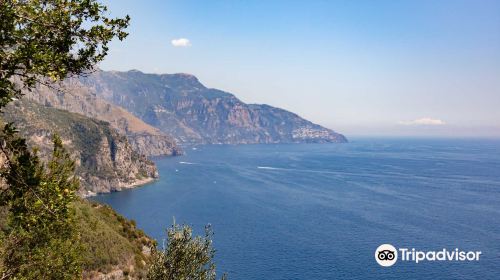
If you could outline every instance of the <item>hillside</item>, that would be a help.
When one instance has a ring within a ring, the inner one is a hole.
[[[177,155],[183,153],[172,137],[149,125],[124,109],[109,102],[99,97],[91,90],[83,85],[77,79],[69,79],[61,85],[54,85],[55,89],[40,85],[33,92],[25,92],[25,99],[29,99],[34,101],[47,107],[52,107],[65,110],[108,122],[114,128],[126,136],[133,149],[139,153],[148,156],[154,156]]]
[[[134,221],[130,221],[115,212],[111,207],[92,202],[85,200],[79,200],[74,203],[74,207],[76,214],[77,229],[80,235],[83,247],[81,252],[81,256],[83,261],[84,279],[124,279],[128,276],[134,279],[143,279],[149,263],[149,248],[156,242],[145,235],[143,231],[137,228]],[[0,207],[0,238],[5,231],[6,220],[8,213],[5,207]],[[2,250],[0,242],[0,251]]]
[[[76,173],[80,178],[82,195],[115,191],[131,187],[151,181],[158,177],[156,166],[144,156],[133,150],[126,138],[120,134],[106,122],[86,117],[82,115],[44,106],[28,100],[14,102],[7,107],[3,116],[6,121],[15,122],[22,135],[27,138],[30,145],[39,148],[42,158],[46,158],[52,152],[52,145],[51,138],[53,133],[58,133],[61,137],[65,146],[77,163]]]
[[[136,70],[125,72],[107,71],[98,71],[87,77],[81,78],[81,82],[100,97],[127,110],[147,123],[174,137],[182,143],[207,143],[218,144],[257,143],[346,142],[346,138],[342,135],[306,120],[293,113],[267,105],[245,104],[232,94],[215,89],[210,89],[201,84],[196,77],[186,74],[146,74]]]

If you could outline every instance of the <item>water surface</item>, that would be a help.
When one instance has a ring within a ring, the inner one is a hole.
[[[399,139],[357,139],[348,144],[244,145],[226,145],[200,146],[195,149],[188,148],[186,156],[155,159],[162,179],[145,187],[99,196],[94,199],[107,203],[127,217],[135,220],[147,233],[161,242],[164,238],[164,231],[172,222],[174,215],[177,222],[191,224],[198,234],[202,233],[204,225],[211,223],[215,233],[214,240],[218,270],[227,272],[231,279],[406,279],[410,278],[431,279],[497,279],[500,274],[500,142],[491,140],[421,140]],[[374,260],[374,250],[383,243],[423,250],[439,250],[443,248],[483,251],[479,262],[426,262],[417,264],[400,262],[389,268],[380,267]]]

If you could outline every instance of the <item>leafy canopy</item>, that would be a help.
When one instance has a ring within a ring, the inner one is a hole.
[[[75,193],[78,188],[78,182],[74,176],[74,163],[63,148],[61,138],[54,136],[54,148],[51,160],[45,165],[41,163],[36,153],[31,151],[26,145],[26,141],[17,135],[15,127],[11,124],[6,124],[0,134],[0,181],[0,202],[9,209],[7,235],[2,240],[2,260],[0,271],[0,279],[74,279],[81,278],[81,267],[78,256],[79,238],[75,230],[73,209],[71,205],[76,199]],[[39,83],[48,85],[73,75],[80,75],[92,70],[107,55],[109,42],[115,38],[122,40],[128,35],[124,30],[128,25],[130,18],[111,18],[106,15],[107,8],[95,0],[0,0],[0,111],[12,100],[21,96],[21,90],[32,90]]]
[[[0,202],[9,209],[7,236],[4,241],[2,258],[3,266],[1,270],[2,278],[25,279],[75,279],[81,275],[81,267],[78,255],[79,246],[79,239],[75,229],[74,212],[70,205],[76,198],[76,192],[79,187],[79,181],[74,176],[75,163],[71,160],[70,156],[63,148],[61,139],[55,135],[53,140],[54,146],[52,156],[47,165],[42,164],[36,154],[31,152],[27,146],[25,140],[19,137],[11,125],[7,125],[0,135],[2,140],[1,149],[8,165],[0,169],[0,174],[7,185],[0,194]]]
[[[107,8],[95,0],[0,0],[0,110],[14,98],[19,96],[22,88],[31,89],[38,83],[48,83],[52,81],[61,80],[72,75],[78,75],[90,70],[107,55],[109,42],[115,37],[122,41],[128,34],[123,30],[128,26],[130,18],[110,18],[106,16]],[[20,88],[14,83],[13,78],[20,80]]]
[[[186,280],[216,280],[216,267],[213,261],[215,251],[212,245],[212,238],[213,233],[210,226],[205,226],[205,237],[198,236],[192,237],[192,229],[188,226],[180,226],[174,223],[172,227],[167,230],[167,241],[166,248],[162,251],[155,250],[153,253],[153,262],[148,272],[147,278],[151,280],[169,280],[173,279]],[[227,279],[224,274],[221,279]]]

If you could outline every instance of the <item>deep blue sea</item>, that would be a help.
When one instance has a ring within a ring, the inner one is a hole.
[[[230,279],[450,279],[500,279],[500,140],[362,139],[355,139],[347,144],[232,145],[216,145],[187,148],[185,156],[155,159],[162,179],[145,187],[94,197],[100,201],[109,204],[126,217],[136,220],[139,227],[161,242],[165,237],[164,231],[172,222],[174,215],[176,222],[192,225],[197,234],[202,234],[204,226],[210,222],[215,233],[214,242],[218,272],[227,272]],[[382,243],[421,250],[448,250],[483,251],[479,261],[463,262],[398,262],[392,267],[380,267],[374,259],[375,249]]]

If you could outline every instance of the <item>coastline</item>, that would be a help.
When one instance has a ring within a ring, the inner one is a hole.
[[[159,180],[159,177],[153,178],[155,177],[148,177],[150,178],[139,179],[127,184],[121,183],[117,186],[119,187],[111,190],[112,191],[104,192],[96,192],[90,191],[88,190],[81,194],[80,196],[83,198],[87,198],[96,196],[102,194],[106,194],[114,192],[119,192],[123,190],[136,188],[141,187]]]

